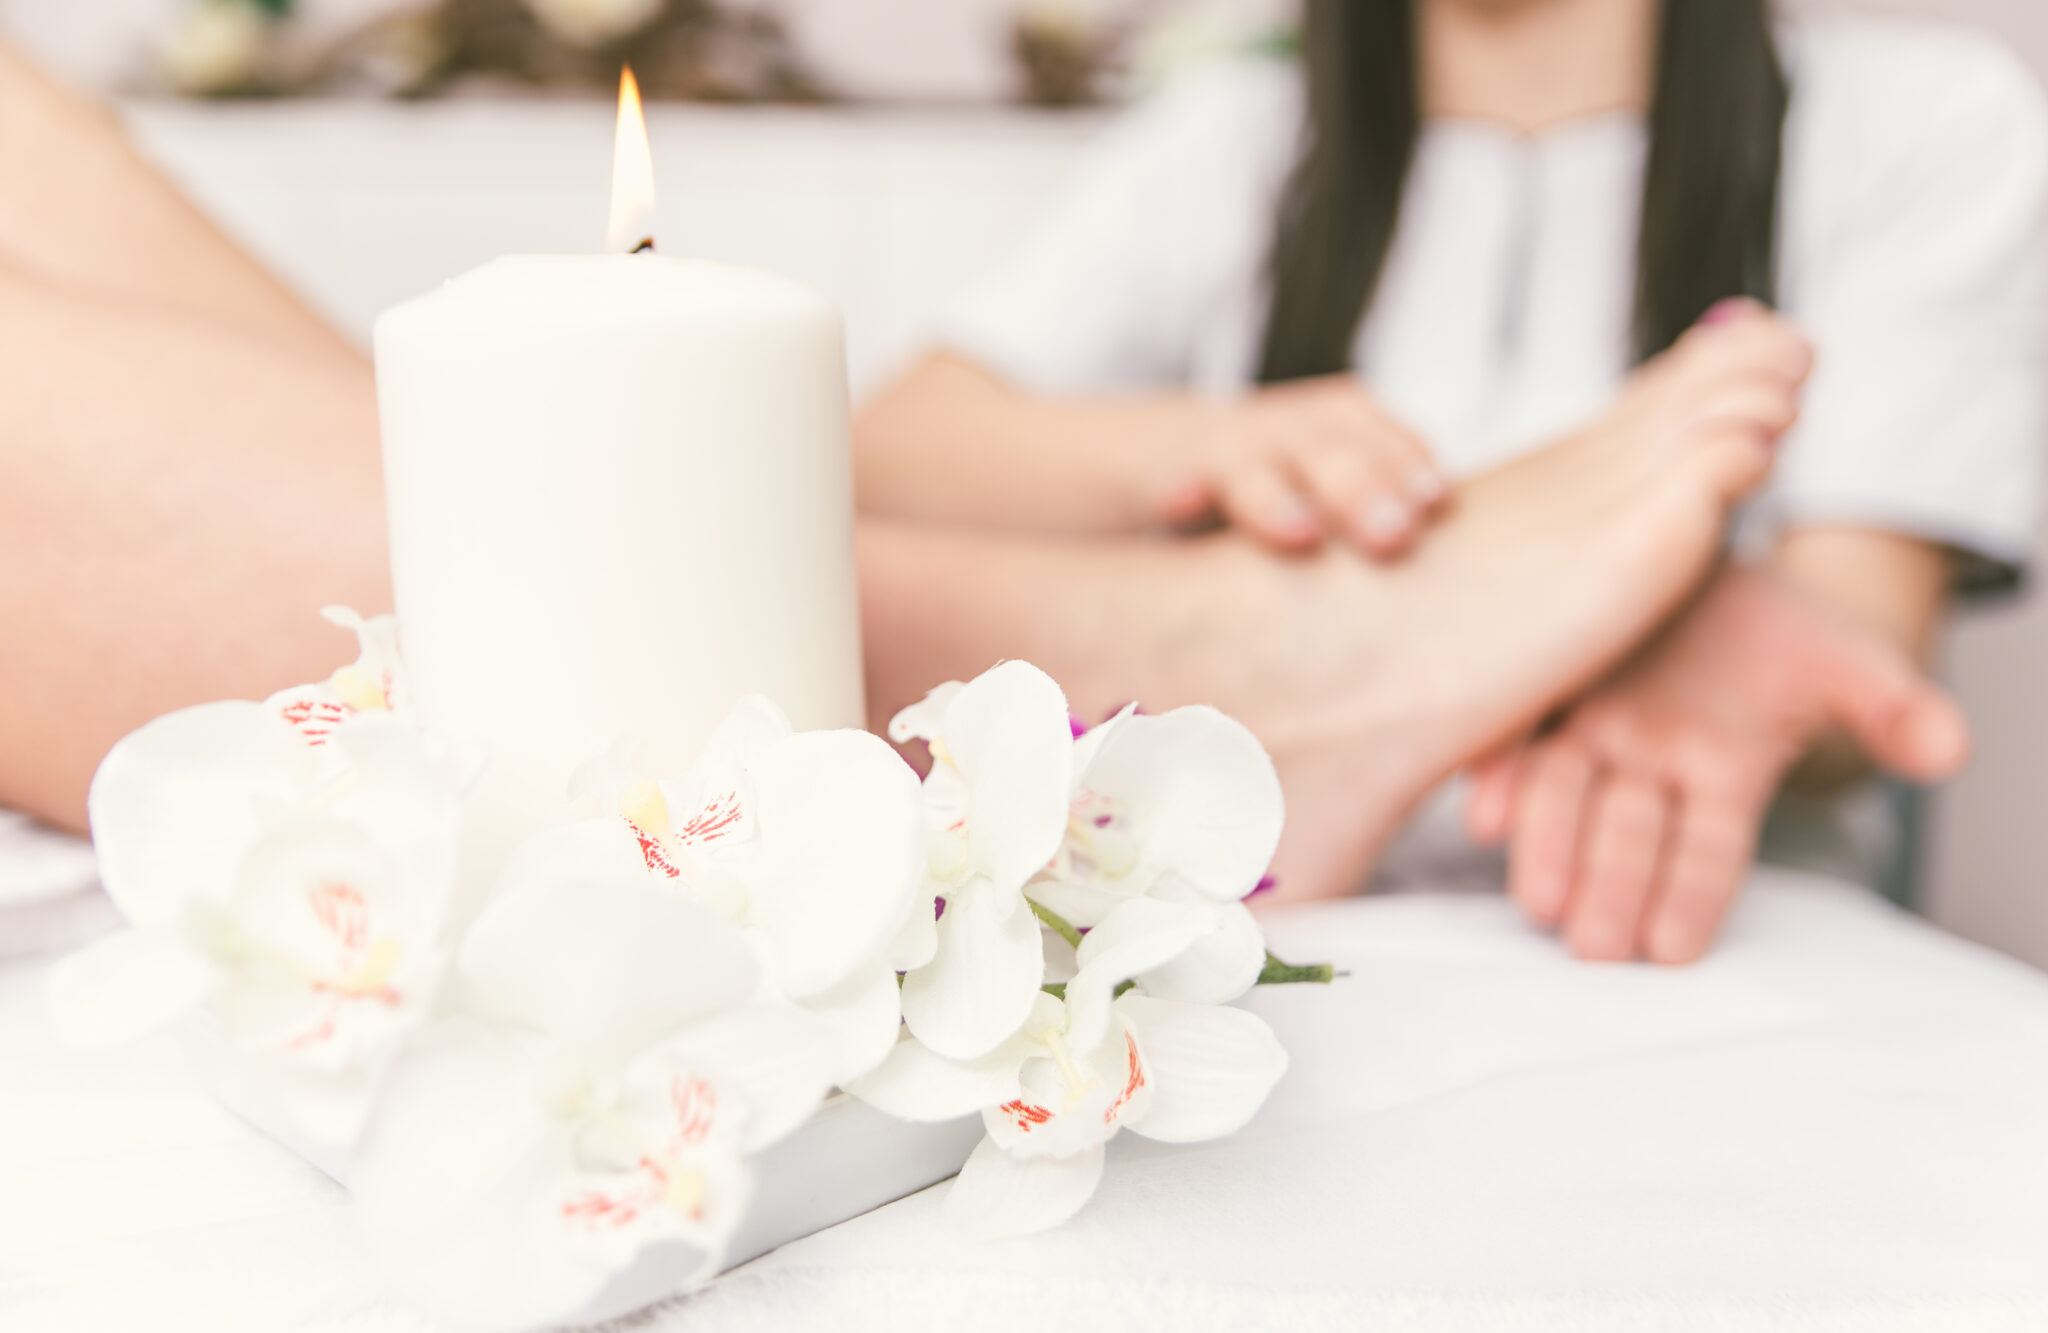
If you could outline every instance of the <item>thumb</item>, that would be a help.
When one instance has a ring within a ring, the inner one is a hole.
[[[1924,677],[1904,655],[1887,645],[1859,637],[1859,641],[1844,640],[1833,661],[1820,663],[1830,711],[1874,763],[1899,776],[1923,783],[1954,777],[1966,765],[1972,745],[1968,724],[1960,708],[1948,694]]]

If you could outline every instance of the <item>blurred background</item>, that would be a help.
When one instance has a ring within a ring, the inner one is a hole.
[[[661,248],[778,268],[832,294],[845,309],[855,395],[870,390],[914,350],[932,313],[1022,230],[1114,108],[1192,65],[1231,52],[1290,58],[1293,22],[1289,0],[66,0],[0,0],[0,28],[69,77],[113,97],[144,147],[230,230],[358,339],[380,310],[498,253],[597,249],[605,226],[616,67],[630,59],[647,93],[661,202]],[[1957,614],[1943,667],[1976,723],[1980,751],[1972,772],[1933,799],[1919,819],[1910,892],[1918,908],[1954,931],[2048,967],[2048,602],[2027,594]],[[1978,25],[2000,35],[2048,79],[2048,4],[2040,0],[1795,0],[1787,9],[1856,8]]]

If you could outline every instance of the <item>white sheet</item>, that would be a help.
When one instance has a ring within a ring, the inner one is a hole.
[[[933,1190],[783,1249],[633,1325],[657,1333],[715,1330],[1198,1330],[1364,1328],[1435,1330],[2040,1330],[2048,1321],[2048,979],[1939,934],[1846,887],[1765,873],[1712,960],[1687,972],[1573,965],[1494,896],[1416,896],[1343,902],[1278,917],[1271,930],[1284,956],[1335,959],[1352,974],[1333,988],[1282,988],[1256,998],[1292,1050],[1295,1064],[1262,1117],[1235,1141],[1188,1150],[1119,1139],[1098,1200],[1063,1232],[999,1246],[968,1246],[945,1235]],[[315,1330],[429,1333],[428,1323],[380,1304],[335,1188],[207,1102],[161,1046],[85,1058],[56,1048],[40,1012],[38,964],[0,965],[0,1329],[19,1330]]]

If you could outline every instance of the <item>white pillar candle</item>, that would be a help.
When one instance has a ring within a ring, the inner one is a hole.
[[[429,723],[486,743],[495,758],[546,784],[565,784],[574,767],[626,736],[660,772],[678,772],[733,700],[750,691],[771,696],[800,728],[859,726],[864,720],[841,321],[830,303],[787,278],[731,266],[642,253],[501,258],[382,315],[373,332],[397,615],[418,709]]]

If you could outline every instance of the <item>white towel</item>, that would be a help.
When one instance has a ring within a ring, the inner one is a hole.
[[[57,954],[73,949],[119,926],[119,915],[97,886],[97,874],[91,847],[85,840],[47,829],[16,813],[0,809],[0,960]]]

